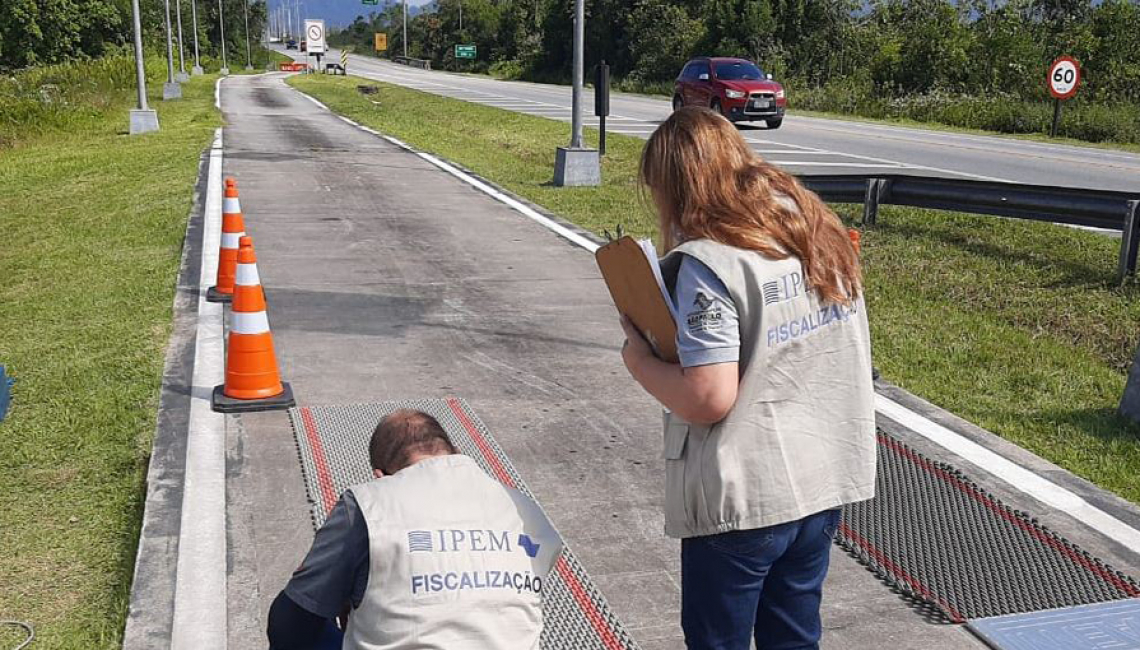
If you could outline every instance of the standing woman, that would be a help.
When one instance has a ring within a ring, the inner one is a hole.
[[[747,650],[753,637],[759,650],[817,648],[821,632],[819,609],[831,544],[840,519],[840,506],[874,496],[876,460],[871,354],[858,257],[838,217],[791,176],[758,158],[728,120],[706,109],[686,108],[674,112],[650,137],[641,161],[640,179],[657,209],[665,259],[662,265],[677,304],[680,365],[659,361],[638,331],[623,317],[627,340],[622,356],[631,375],[665,407],[666,535],[682,539],[682,624],[689,649]]]

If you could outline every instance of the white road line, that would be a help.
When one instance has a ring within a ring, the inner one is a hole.
[[[766,159],[767,162],[784,166],[807,167],[839,167],[862,168],[892,168],[896,169],[905,168],[910,168],[903,164],[891,163],[867,163],[855,162],[851,163],[841,162],[788,161],[782,161],[771,159]]]
[[[225,77],[219,77],[215,83],[215,106],[217,110],[221,111],[221,103],[220,86],[222,81]]]
[[[331,110],[327,106],[315,98],[305,93],[301,93],[303,97],[304,97],[322,109],[327,110]]]
[[[837,156],[848,156],[848,154],[832,151],[816,151],[794,150],[772,150],[752,149],[755,153],[763,155],[814,155]]]
[[[1064,488],[986,448],[912,411],[884,396],[876,394],[876,409],[884,415],[977,466],[1022,492],[1078,520],[1136,553],[1140,553],[1140,531],[1094,506],[1078,495]]]
[[[222,130],[218,128],[210,155],[202,239],[197,329],[190,401],[188,434],[181,512],[171,644],[172,650],[225,649],[227,644],[226,551],[225,418],[211,408],[211,394],[214,386],[224,381],[223,307],[221,303],[207,302],[206,294],[216,275],[221,234]]]

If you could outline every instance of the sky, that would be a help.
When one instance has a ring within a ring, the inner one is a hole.
[[[366,16],[371,12],[378,11],[381,5],[365,5],[359,0],[268,0],[269,8],[271,12],[276,8],[282,6],[287,2],[291,6],[300,5],[302,18],[325,19],[327,27],[342,27],[349,24],[358,16]],[[408,0],[409,6],[421,6],[426,4],[431,0]],[[382,4],[386,0],[379,0]]]

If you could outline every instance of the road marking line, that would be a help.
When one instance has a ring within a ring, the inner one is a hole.
[[[219,77],[215,83],[215,106],[217,110],[221,111],[221,100],[220,89],[221,83],[224,77]]]
[[[771,150],[753,149],[754,153],[765,155],[819,155],[842,156],[848,156],[848,154],[832,151],[826,151],[782,150]]]
[[[224,381],[223,305],[206,301],[207,290],[215,280],[221,236],[222,131],[219,127],[211,150],[203,225],[197,325],[184,473],[171,642],[172,650],[195,650],[201,648],[225,649],[227,645],[226,552],[226,478],[225,416],[212,410],[211,397],[213,387]]]
[[[895,169],[906,168],[906,165],[891,163],[864,163],[856,162],[852,163],[840,162],[789,161],[782,161],[771,159],[765,159],[766,162],[783,166],[806,167],[818,166],[823,167],[840,167],[863,168],[893,168]]]
[[[978,444],[880,394],[876,394],[876,410],[891,419],[988,472],[1014,488],[1074,518],[1136,553],[1140,553],[1140,531],[1094,506],[1078,495]]]
[[[327,106],[315,98],[305,93],[301,93],[303,97],[304,97],[322,109],[327,110],[331,110]]]

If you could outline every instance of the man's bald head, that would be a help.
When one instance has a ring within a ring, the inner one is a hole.
[[[457,453],[439,422],[431,416],[420,411],[408,409],[402,409],[383,418],[377,426],[370,441],[370,459],[373,470],[378,470],[385,475],[391,475],[410,465],[423,456],[437,456]]]

